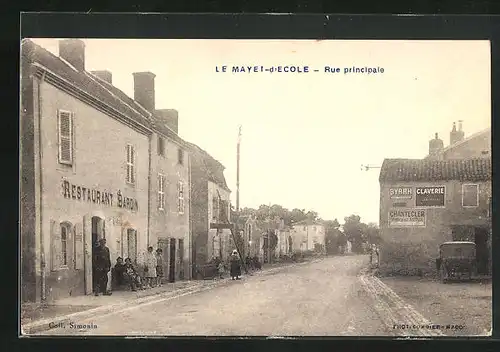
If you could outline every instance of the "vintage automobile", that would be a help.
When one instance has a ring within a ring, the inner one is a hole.
[[[450,242],[445,242],[440,245],[439,250],[439,258],[435,261],[440,278],[443,283],[450,279],[461,279],[465,276],[467,279],[471,280],[475,272],[476,266],[476,246],[474,242],[466,241],[454,241]]]

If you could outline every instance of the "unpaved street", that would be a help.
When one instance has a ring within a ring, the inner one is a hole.
[[[315,263],[285,268],[276,272],[248,277],[211,290],[169,300],[165,300],[129,308],[125,311],[118,312],[88,321],[75,322],[76,324],[93,323],[93,328],[81,330],[71,328],[67,323],[65,328],[53,329],[44,334],[127,335],[254,335],[274,336],[307,335],[386,335],[390,333],[373,310],[367,296],[362,293],[362,288],[357,276],[361,268],[367,266],[367,256],[330,257]]]

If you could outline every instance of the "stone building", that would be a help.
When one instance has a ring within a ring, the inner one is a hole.
[[[445,241],[470,240],[476,242],[478,274],[488,274],[491,269],[491,215],[489,210],[491,201],[491,161],[488,157],[476,159],[425,160],[417,159],[385,159],[380,174],[380,226],[382,242],[380,254],[380,268],[387,271],[411,274],[430,272],[435,271],[435,260],[438,254],[438,246]]]
[[[319,221],[307,219],[293,224],[291,233],[292,241],[292,247],[294,251],[315,251],[323,253],[326,251],[325,242],[325,234],[326,234],[324,225]]]
[[[129,257],[141,267],[142,256],[148,245],[156,246],[161,235],[185,241],[184,257],[189,268],[190,249],[188,156],[184,157],[184,165],[177,165],[178,149],[186,151],[185,142],[177,136],[177,131],[162,126],[162,113],[156,113],[153,106],[139,96],[152,87],[143,88],[140,78],[135,81],[135,101],[112,84],[112,74],[106,71],[86,72],[85,67],[85,46],[82,40],[71,39],[59,41],[59,57],[28,40],[23,41],[21,52],[20,172],[21,219],[20,224],[21,256],[21,293],[23,301],[53,300],[69,296],[88,294],[92,293],[92,254],[94,244],[101,238],[106,238],[113,263],[118,256]],[[156,180],[160,170],[168,176],[165,185],[170,181],[173,191],[165,189],[164,193],[167,204],[177,204],[179,198],[178,179],[187,185],[183,192],[185,206],[183,214],[165,215],[157,211],[158,193]],[[156,162],[156,138],[163,136],[171,151],[168,157],[174,156],[172,164]],[[151,77],[150,73],[137,73],[138,77]]]
[[[230,196],[231,192],[226,183],[224,175],[224,166],[202,149],[195,144],[189,143],[189,150],[191,157],[191,187],[192,191],[191,214],[191,218],[193,238],[193,258],[195,258],[195,265],[200,266],[205,264],[213,258],[219,257],[223,260],[227,260],[234,249],[231,233],[229,226],[234,226],[231,222],[230,209]]]

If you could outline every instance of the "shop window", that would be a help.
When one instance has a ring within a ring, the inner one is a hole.
[[[157,142],[158,140],[157,147],[157,151],[158,155],[163,156],[165,155],[165,141],[163,137],[158,136]]]
[[[126,169],[127,167],[126,174],[126,182],[130,184],[135,184],[135,168],[136,162],[135,149],[131,144],[127,144],[126,151],[126,160],[127,164]]]
[[[73,114],[67,111],[59,110],[58,113],[58,132],[59,154],[59,163],[68,165],[72,165],[73,161]]]
[[[463,207],[477,207],[479,202],[479,185],[475,184],[464,184],[462,187],[462,203]]]
[[[178,212],[179,214],[183,214],[185,209],[184,198],[184,183],[181,181],[179,181],[178,184]]]
[[[165,183],[165,176],[161,174],[158,174],[158,208],[159,210],[163,210],[165,207],[165,189],[164,191]]]

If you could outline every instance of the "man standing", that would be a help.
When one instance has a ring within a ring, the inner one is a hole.
[[[99,246],[95,248],[94,267],[95,277],[95,281],[96,285],[94,294],[97,296],[101,293],[104,295],[111,295],[111,292],[107,291],[108,276],[111,266],[110,253],[108,248],[106,245],[106,239],[103,238],[99,240]]]

